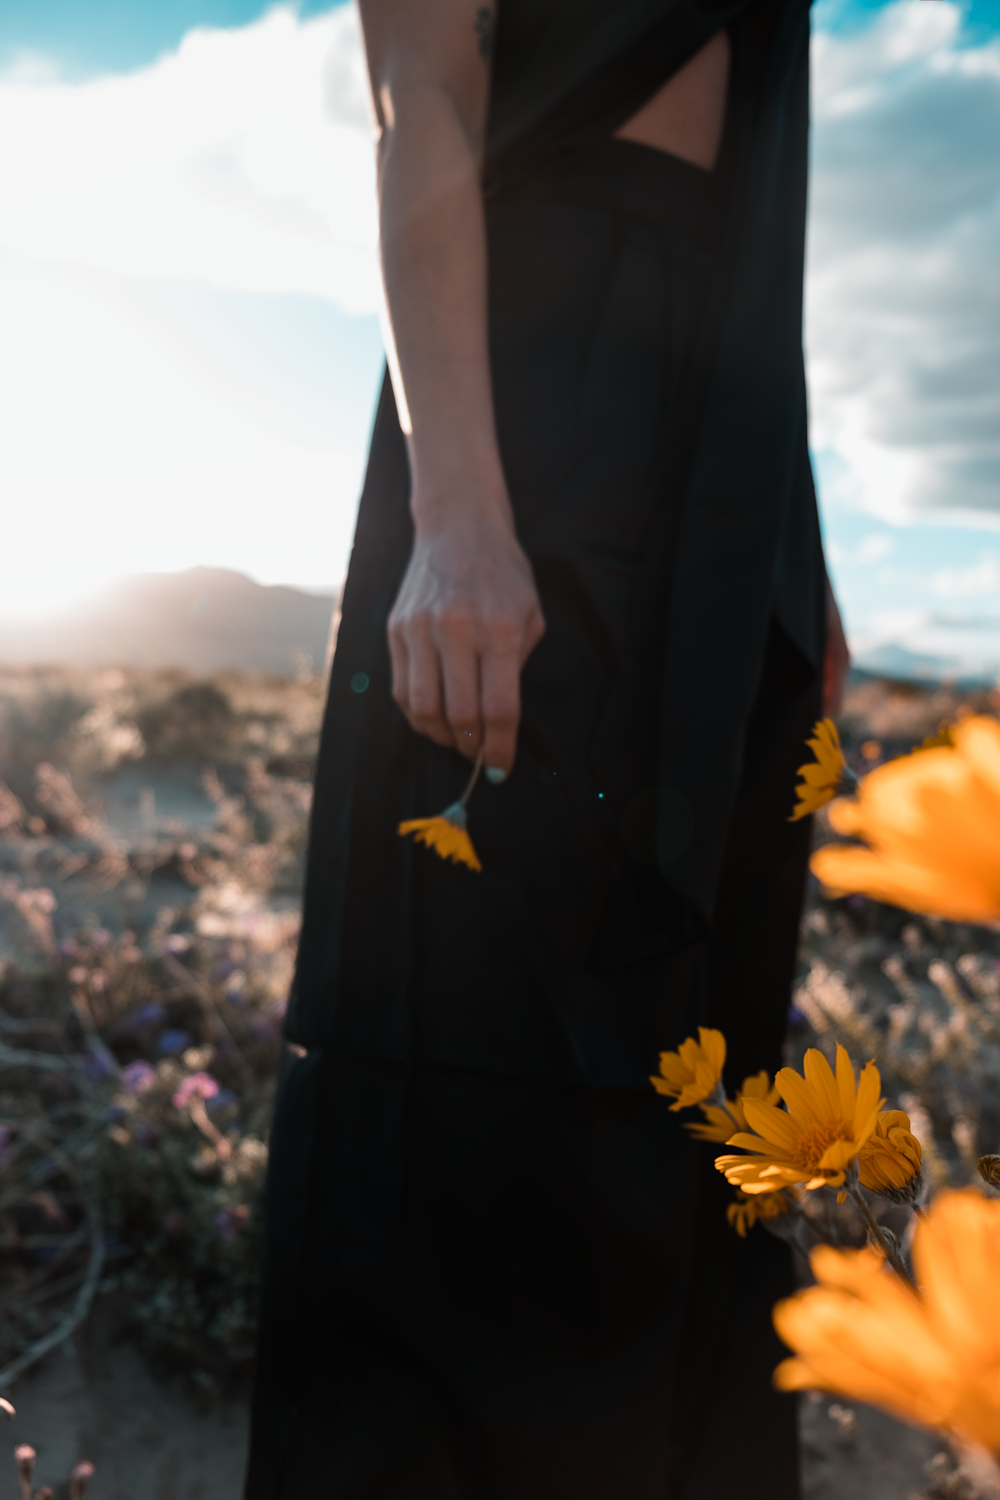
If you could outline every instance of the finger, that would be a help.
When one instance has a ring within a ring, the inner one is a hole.
[[[475,759],[483,736],[479,701],[479,676],[478,663],[469,621],[439,622],[436,634],[441,667],[444,699],[444,711],[458,749],[470,759]]]
[[[546,623],[539,603],[536,602],[525,628],[523,644],[519,662],[522,667],[529,656],[546,632]]]
[[[510,643],[502,647],[490,649],[482,658],[480,668],[484,763],[487,771],[509,773],[513,766],[520,713],[520,651]]]
[[[456,742],[444,714],[441,687],[441,667],[438,652],[425,629],[411,627],[407,632],[408,679],[406,715],[414,729],[442,745],[453,747]]]
[[[404,713],[409,714],[409,661],[404,632],[390,617],[387,632],[392,674],[392,696]]]

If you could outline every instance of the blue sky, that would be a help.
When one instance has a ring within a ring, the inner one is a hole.
[[[258,19],[268,7],[251,0],[6,0],[0,12],[0,62],[20,51],[36,52],[56,59],[66,73],[73,76],[132,70],[150,62],[177,46],[186,33],[197,26],[238,27]],[[863,24],[880,5],[880,0],[816,0],[813,8],[814,24],[830,31],[848,32]],[[965,8],[970,41],[1000,30],[1000,0],[975,0]],[[322,0],[301,0],[294,8],[303,17],[320,14],[333,8]]]
[[[55,59],[66,76],[77,78],[112,72],[127,72],[146,65],[178,46],[185,34],[196,27],[235,28],[257,20],[267,7],[252,0],[5,0],[0,12],[0,65],[20,52],[31,52]],[[302,18],[322,13],[333,8],[322,0],[304,0],[294,8]]]
[[[121,572],[206,564],[235,566],[264,581],[333,589],[343,574],[381,359],[369,136],[356,17],[347,5],[304,4],[278,11],[242,0],[6,0],[0,11],[0,134],[20,147],[0,163],[0,394],[13,436],[0,456],[0,486],[15,498],[13,542],[25,560],[0,609],[42,609]],[[882,7],[853,0],[817,0],[807,329],[813,450],[830,560],[854,644],[864,653],[891,645],[962,664],[1000,664],[1000,245],[1000,0],[904,0]]]

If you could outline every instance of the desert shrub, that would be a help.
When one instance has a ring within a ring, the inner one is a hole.
[[[222,1383],[246,1370],[253,1353],[259,1247],[258,1198],[267,1163],[267,1138],[293,923],[252,943],[157,930],[140,946],[134,933],[85,928],[62,938],[48,968],[21,969],[8,963],[0,987],[1,1024],[61,1061],[51,1072],[7,1066],[8,1089],[0,1098],[0,1174],[4,1169],[4,1134],[29,1128],[72,1151],[72,1162],[102,1219],[107,1256],[101,1289],[125,1292],[135,1330],[150,1353],[206,1381]],[[0,1291],[10,1298],[26,1285],[34,1289],[40,1265],[22,1254],[53,1245],[52,1236],[3,1240],[5,1224],[0,1193]],[[6,1321],[0,1331],[0,1361],[13,1359],[44,1331],[44,1313]],[[16,1172],[5,1172],[5,1190],[22,1217],[43,1214]],[[72,1194],[55,1199],[69,1234],[80,1211]],[[75,1293],[84,1270],[78,1255],[76,1280],[64,1276],[56,1288]],[[195,1096],[184,1098],[194,1079]]]
[[[66,764],[73,759],[74,740],[85,717],[95,707],[92,700],[63,685],[53,684],[32,690],[6,691],[0,696],[0,773],[11,790],[23,801],[31,801],[36,767],[41,762],[59,761]]]
[[[0,1367],[24,1353],[71,1308],[86,1275],[87,1243],[81,1229],[84,1200],[101,1216],[104,1251],[101,1287],[123,1301],[136,1334],[150,1353],[185,1370],[204,1388],[240,1376],[252,1357],[259,1245],[259,1204],[282,1019],[292,970],[311,789],[302,776],[272,775],[266,767],[274,752],[313,756],[322,691],[300,683],[187,683],[167,674],[108,674],[97,679],[93,698],[78,692],[75,713],[31,720],[59,731],[54,745],[40,732],[23,750],[40,758],[22,779],[23,797],[8,785],[0,794],[0,1192],[14,1195],[6,1237],[0,1208],[0,1297],[39,1294],[20,1318],[0,1319]],[[224,771],[205,770],[203,784],[215,817],[193,829],[161,816],[125,835],[105,823],[94,769],[114,765],[131,726],[133,754],[150,738],[149,782],[156,786],[155,751],[166,761],[187,756]],[[34,1170],[30,1151],[4,1156],[5,1129],[15,1144],[29,1128],[66,1156],[77,1176],[45,1183],[64,1221],[47,1225],[23,1171]],[[24,698],[48,695],[52,679],[41,672],[15,685]],[[183,1090],[193,1077],[211,1098],[184,1102]],[[80,748],[89,731],[92,746],[85,761]]]
[[[164,762],[226,760],[231,752],[237,727],[237,718],[227,696],[218,685],[210,681],[198,681],[182,684],[160,700],[147,703],[137,711],[136,721],[150,758]]]

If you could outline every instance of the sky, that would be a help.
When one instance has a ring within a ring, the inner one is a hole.
[[[89,593],[119,574],[207,565],[234,567],[261,581],[332,592],[345,570],[382,356],[373,164],[358,21],[351,4],[264,7],[241,0],[5,0],[0,14],[0,477],[3,535],[0,613],[39,612]],[[1000,0],[819,0],[813,7],[813,114],[806,317],[812,448],[830,564],[859,660],[902,650],[965,670],[1000,669],[1000,22]]]

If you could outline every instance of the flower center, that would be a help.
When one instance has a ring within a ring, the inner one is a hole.
[[[817,1170],[824,1154],[830,1146],[839,1140],[852,1140],[852,1128],[848,1122],[842,1120],[833,1122],[823,1122],[804,1128],[799,1135],[795,1149],[795,1163],[801,1170],[813,1172]]]

